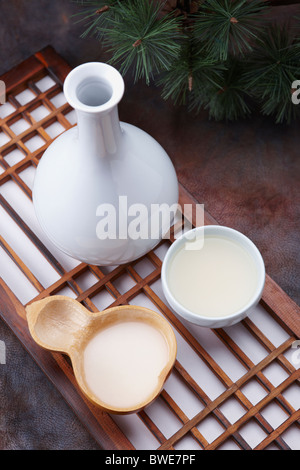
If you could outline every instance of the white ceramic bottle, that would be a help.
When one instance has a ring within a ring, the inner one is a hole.
[[[98,265],[115,265],[133,261],[152,249],[161,239],[166,226],[162,227],[157,238],[151,236],[151,226],[154,212],[152,209],[163,204],[170,207],[178,203],[178,183],[175,171],[170,159],[158,142],[139,128],[119,121],[118,106],[124,92],[124,80],[116,69],[104,63],[92,62],[81,65],[73,70],[65,80],[64,91],[67,100],[77,113],[77,126],[63,133],[51,144],[42,157],[37,169],[33,192],[33,201],[37,217],[45,233],[58,248],[70,256],[86,263]],[[125,233],[131,224],[136,229],[134,236],[130,236],[130,230]],[[111,219],[115,208],[115,223]],[[168,223],[172,223],[172,210]],[[143,235],[138,236],[139,229]]]

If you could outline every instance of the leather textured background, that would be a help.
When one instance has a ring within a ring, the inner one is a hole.
[[[234,123],[217,123],[208,120],[206,113],[196,116],[187,113],[184,107],[175,109],[170,103],[164,103],[159,95],[159,90],[141,83],[134,86],[129,76],[126,80],[126,95],[120,106],[120,119],[136,125],[153,135],[166,149],[174,162],[180,181],[193,196],[223,225],[227,225],[242,231],[256,243],[264,257],[268,273],[299,305],[300,301],[299,282],[300,260],[299,240],[300,226],[300,141],[299,122],[289,126],[275,125],[271,119],[255,114],[251,119]],[[0,339],[6,342],[7,365],[0,365],[0,449],[97,449],[98,447],[56,390],[7,327],[0,321]],[[78,38],[82,28],[69,18],[78,9],[70,0],[55,1],[41,0],[13,0],[9,2],[0,2],[0,16],[6,20],[1,24],[0,37],[0,74],[4,72],[50,43],[73,66],[85,61],[106,59],[98,42],[90,39],[84,41]],[[299,6],[280,7],[277,14],[282,17],[292,11],[300,14]]]

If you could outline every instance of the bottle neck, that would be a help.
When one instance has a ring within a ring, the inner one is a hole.
[[[77,110],[77,115],[78,135],[80,150],[84,155],[88,155],[91,157],[104,158],[116,153],[122,134],[118,112],[118,106],[114,106],[111,110],[105,112],[93,113]]]

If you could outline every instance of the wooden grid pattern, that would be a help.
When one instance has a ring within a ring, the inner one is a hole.
[[[188,416],[165,388],[158,400],[180,424],[176,431],[167,436],[147,408],[136,415],[157,443],[156,449],[175,449],[186,437],[191,438],[199,449],[216,450],[231,440],[240,449],[265,449],[271,444],[282,451],[290,449],[283,435],[292,425],[300,429],[300,411],[292,406],[283,393],[291,386],[299,385],[300,371],[293,366],[285,354],[300,335],[299,307],[268,277],[261,305],[286,333],[288,337],[282,344],[276,347],[264,332],[249,318],[242,322],[243,327],[266,351],[265,357],[255,364],[228,332],[222,329],[212,330],[213,334],[247,371],[235,382],[184,324],[180,322],[168,306],[156,292],[153,286],[160,279],[161,259],[155,250],[133,263],[108,269],[81,263],[68,270],[61,264],[4,196],[0,194],[0,205],[39,251],[58,274],[59,279],[45,288],[38,278],[21,259],[6,239],[0,235],[0,245],[7,254],[36,290],[37,294],[30,302],[61,292],[63,288],[68,288],[75,298],[93,312],[99,311],[95,298],[105,295],[111,300],[106,307],[132,303],[141,295],[170,322],[176,332],[197,356],[209,369],[223,386],[224,391],[213,399],[208,395],[178,358],[172,373],[201,405],[201,410],[192,417]],[[12,180],[24,194],[24,198],[31,198],[31,190],[22,177],[24,170],[37,166],[40,158],[52,139],[46,128],[57,122],[66,130],[72,126],[66,116],[72,110],[66,102],[56,107],[52,100],[61,94],[63,81],[70,68],[50,47],[26,61],[3,78],[7,86],[8,102],[16,109],[10,114],[0,119],[1,130],[8,139],[1,147],[0,164],[0,187]],[[76,385],[68,358],[60,354],[42,351],[34,343],[28,333],[24,307],[4,282],[0,279],[0,313],[41,367],[54,383],[100,445],[108,449],[135,449],[134,445],[117,424],[117,420],[99,410],[85,399]],[[286,419],[277,427],[273,428],[262,411],[271,403],[276,403],[286,415]],[[265,396],[254,406],[244,392],[243,387],[254,379],[266,391]],[[243,429],[252,420],[266,435],[257,445],[251,446],[245,437]],[[233,397],[243,409],[243,415],[232,424],[221,408]],[[266,377],[265,368],[275,363],[286,372],[287,378],[276,386]],[[214,419],[222,429],[213,441],[206,439],[200,424],[205,424],[207,418]],[[14,149],[23,153],[23,159],[11,167],[6,158]],[[42,92],[37,83],[45,76],[54,78],[53,86]],[[130,280],[132,286],[124,292],[115,287],[124,275]],[[47,111],[46,117],[36,121],[31,112],[43,105]],[[184,189],[180,187],[180,205],[195,203]],[[94,276],[96,282],[84,289],[79,281],[83,275]],[[22,105],[18,98],[25,89],[33,93],[31,101]],[[28,150],[28,142],[37,135],[41,140],[41,146],[33,151]],[[23,132],[16,134],[12,129],[21,118],[28,124]],[[150,269],[142,275],[138,266],[143,261]],[[205,213],[205,224],[216,223],[210,215]],[[173,240],[172,235],[170,239],[160,244],[169,246]],[[192,211],[189,219],[193,221],[194,215]]]

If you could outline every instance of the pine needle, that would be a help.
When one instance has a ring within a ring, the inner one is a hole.
[[[175,103],[185,105],[191,110],[199,111],[204,108],[208,110],[211,118],[218,120],[233,120],[249,116],[251,101],[260,104],[262,114],[274,116],[277,123],[290,122],[300,113],[300,107],[292,103],[292,83],[300,78],[300,19],[295,29],[286,24],[282,27],[272,26],[266,16],[269,6],[265,0],[76,0],[84,8],[74,17],[86,27],[81,37],[96,36],[110,55],[110,62],[118,67],[122,74],[132,73],[135,81],[143,79],[149,84],[150,80],[161,87],[163,99],[170,99]]]
[[[195,16],[195,33],[205,44],[206,50],[215,58],[223,61],[227,60],[229,54],[236,55],[243,55],[248,51],[252,50],[251,42],[257,38],[257,34],[262,30],[262,14],[266,8],[266,2],[262,0],[205,0],[199,9]]]
[[[158,84],[162,86],[162,96],[165,100],[170,98],[175,104],[188,104],[189,109],[195,109],[199,110],[207,101],[207,89],[211,87],[217,89],[221,89],[222,72],[226,69],[224,65],[207,56],[203,52],[203,48],[195,38],[188,37],[182,45],[180,54],[178,58],[172,65],[168,71],[164,73]]]
[[[247,70],[244,76],[251,94],[261,105],[262,114],[275,116],[276,123],[281,123],[285,121],[289,123],[299,112],[299,108],[292,103],[292,83],[300,77],[300,51],[299,44],[289,32],[288,25],[281,26],[273,25],[266,29],[263,35],[258,39],[253,53],[250,57],[246,64]]]
[[[238,119],[248,117],[251,113],[249,105],[249,95],[247,92],[247,84],[244,77],[244,67],[242,62],[238,59],[234,57],[229,57],[226,63],[226,69],[222,75],[221,88],[211,87],[208,91],[207,103],[205,108],[209,110],[209,117],[217,121],[223,120],[230,121],[234,121]]]
[[[158,14],[160,9],[160,5],[150,1],[131,0],[126,2],[118,2],[118,10],[116,14],[108,19],[107,26],[103,31],[105,35],[105,41],[108,51],[112,55],[111,59],[111,63],[118,64],[122,73],[125,74],[132,68],[135,81],[144,77],[148,84],[151,78],[163,71],[168,69],[173,61],[178,57],[180,50],[180,39],[182,34],[180,27],[180,20],[174,17],[168,16],[160,18]]]

